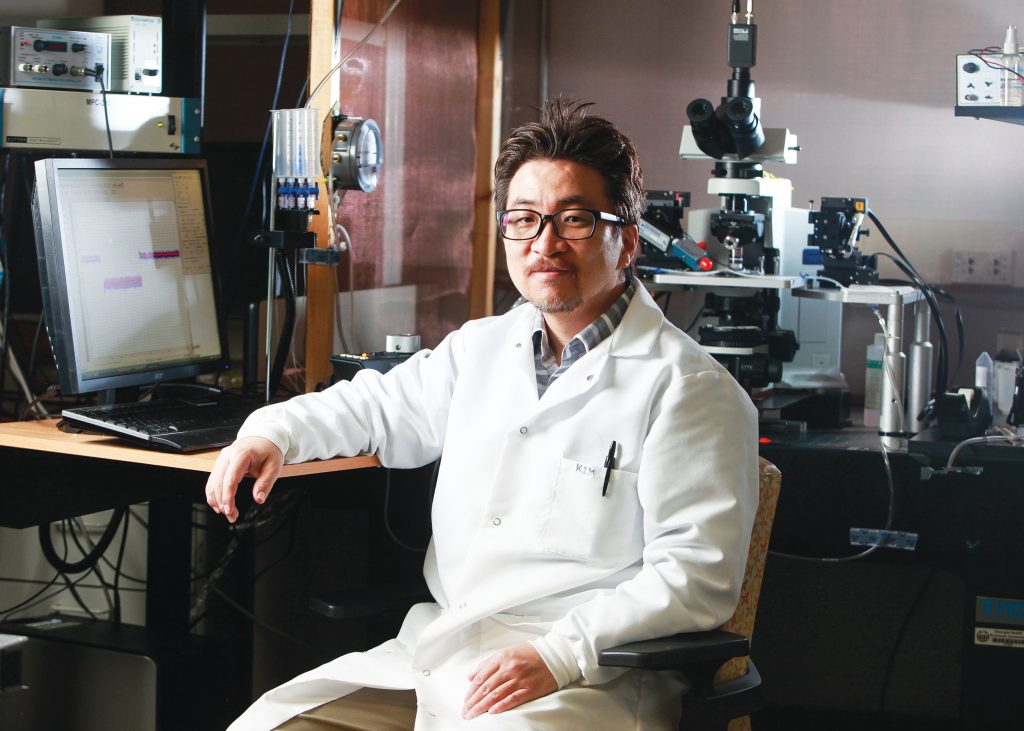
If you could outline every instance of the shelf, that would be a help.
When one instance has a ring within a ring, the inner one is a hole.
[[[955,116],[964,117],[971,117],[988,119],[1024,125],[1024,107],[984,106],[957,106],[954,108]]]
[[[794,296],[804,298],[840,302],[848,304],[889,305],[901,305],[913,303],[921,299],[923,295],[914,287],[904,286],[859,285],[854,284],[843,288],[824,288],[802,289],[793,292]]]
[[[717,276],[709,276],[709,273],[701,273],[681,271],[658,270],[653,275],[653,284],[658,285],[672,285],[688,287],[717,287],[793,290],[803,287],[804,283],[800,277],[796,276],[764,275],[739,275],[731,273],[727,270],[716,270]]]

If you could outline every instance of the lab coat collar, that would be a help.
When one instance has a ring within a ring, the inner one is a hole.
[[[664,322],[664,315],[640,280],[635,280],[636,291],[620,324],[612,333],[609,339],[609,354],[614,357],[629,357],[642,356],[651,352]]]
[[[532,348],[532,337],[535,309],[532,305],[519,307],[523,312],[517,315],[519,319],[509,331],[513,343],[520,345],[518,359],[520,364],[515,370],[517,383],[522,379],[522,387],[528,389],[530,396],[525,396],[521,403],[533,412],[533,417],[558,419],[566,403],[585,395],[600,383],[600,375],[613,357],[641,357],[651,353],[664,322],[664,315],[642,284],[637,280],[635,293],[618,327],[606,338],[586,354],[550,386],[542,399],[537,397],[535,367]]]

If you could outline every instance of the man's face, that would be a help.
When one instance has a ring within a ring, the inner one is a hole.
[[[598,221],[594,234],[588,239],[566,240],[558,235],[548,219],[538,236],[530,240],[504,240],[508,267],[513,282],[521,294],[542,312],[575,324],[581,329],[602,314],[618,295],[624,278],[621,272],[636,254],[638,239],[636,226]],[[567,208],[583,208],[612,212],[612,205],[607,197],[602,176],[594,169],[570,160],[532,160],[521,166],[510,181],[506,209],[527,208],[543,214],[551,214]]]

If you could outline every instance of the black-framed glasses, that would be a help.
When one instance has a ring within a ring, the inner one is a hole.
[[[497,211],[497,222],[501,235],[508,240],[529,240],[539,236],[546,222],[550,220],[558,237],[568,240],[577,240],[590,238],[594,234],[598,220],[619,224],[626,224],[625,220],[616,215],[592,209],[576,208],[565,209],[549,214],[542,214],[531,209],[521,208]]]

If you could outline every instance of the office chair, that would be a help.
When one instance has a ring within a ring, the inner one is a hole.
[[[599,652],[599,664],[606,666],[682,671],[691,683],[691,690],[683,699],[683,714],[680,728],[690,731],[750,731],[749,714],[760,706],[760,675],[748,656],[770,535],[781,484],[781,473],[770,461],[759,458],[759,499],[738,606],[732,618],[719,629],[625,644]],[[387,615],[400,616],[415,602],[432,600],[424,584],[415,582],[361,590],[347,590],[313,596],[309,608],[325,616],[338,619],[365,619]]]
[[[749,714],[760,707],[761,678],[752,661],[747,657],[755,619],[770,535],[781,485],[781,473],[772,463],[760,457],[759,470],[759,500],[739,602],[733,617],[721,627],[711,631],[679,634],[672,637],[629,643],[606,649],[599,653],[599,664],[605,666],[682,671],[691,683],[691,691],[683,697],[683,714],[679,728],[691,731],[750,731]]]

